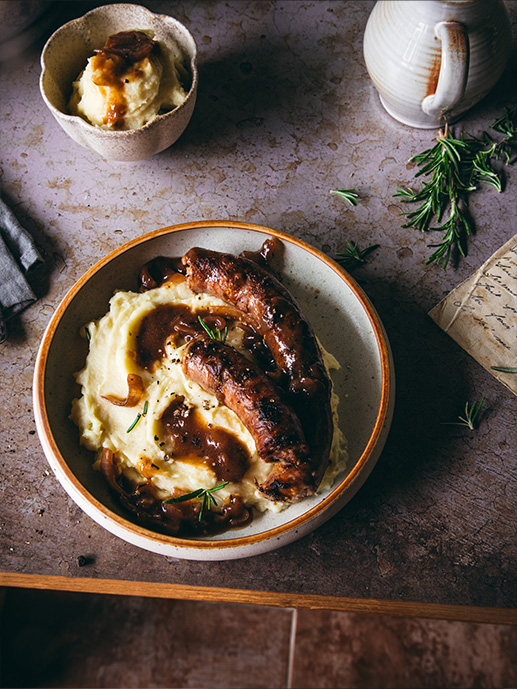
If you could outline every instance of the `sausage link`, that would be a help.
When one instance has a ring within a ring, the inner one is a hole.
[[[216,396],[219,402],[235,412],[254,439],[258,455],[265,461],[275,463],[267,479],[258,489],[269,499],[290,502],[294,502],[315,492],[317,486],[315,482],[316,477],[311,465],[311,455],[298,418],[292,409],[284,403],[272,382],[260,368],[235,349],[217,340],[211,339],[196,339],[187,344],[182,356],[182,367],[187,377],[197,383],[206,391]]]
[[[287,377],[287,388],[288,400],[301,422],[307,442],[310,448],[318,485],[326,469],[333,433],[333,425],[330,401],[331,383],[322,359],[321,352],[312,328],[289,292],[269,271],[248,258],[195,247],[189,250],[182,260],[186,270],[188,286],[195,292],[205,292],[219,297],[241,310],[259,333],[270,351],[278,369]]]

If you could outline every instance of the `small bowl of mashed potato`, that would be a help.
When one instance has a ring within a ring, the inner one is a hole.
[[[44,101],[59,124],[74,141],[107,159],[123,161],[143,160],[168,148],[181,136],[190,121],[195,104],[198,80],[196,43],[187,28],[171,16],[154,14],[142,6],[130,4],[118,4],[101,6],[62,26],[49,38],[42,52],[40,90]]]

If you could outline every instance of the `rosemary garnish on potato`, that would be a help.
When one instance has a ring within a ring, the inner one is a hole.
[[[215,332],[207,325],[201,316],[198,317],[199,322],[203,328],[212,339],[215,339],[225,343],[227,338],[228,332],[228,327],[226,326],[223,332],[216,326]]]
[[[149,404],[147,399],[144,404],[143,410],[142,413],[137,413],[137,415],[129,427],[127,428],[126,433],[128,433],[132,431],[138,423],[143,416],[144,418],[147,414]]]
[[[415,210],[404,213],[407,221],[402,227],[425,231],[439,231],[443,233],[441,242],[427,245],[435,250],[425,264],[435,262],[446,267],[453,252],[465,257],[467,237],[474,231],[474,224],[468,208],[469,195],[482,183],[490,184],[499,192],[503,191],[504,183],[501,173],[495,166],[495,162],[500,160],[507,165],[513,164],[517,159],[511,156],[517,144],[517,106],[505,110],[504,114],[491,125],[492,130],[505,137],[497,142],[485,131],[480,138],[462,132],[457,139],[448,126],[439,131],[436,144],[431,148],[410,158],[419,168],[414,178],[424,176],[428,178],[418,192],[411,188],[398,188],[396,194],[403,202],[420,204]],[[434,221],[438,225],[432,228]]]
[[[225,487],[229,482],[227,481],[212,488],[204,489],[206,488],[201,488],[177,497],[169,498],[163,501],[164,504],[175,503],[179,503],[198,498],[202,498],[201,508],[199,513],[198,520],[201,521],[206,508],[210,509],[211,506],[217,506],[217,502],[212,493]]]
[[[138,413],[136,417],[128,428],[127,427],[126,433],[128,433],[132,431],[135,427],[139,421],[142,415],[141,413]]]

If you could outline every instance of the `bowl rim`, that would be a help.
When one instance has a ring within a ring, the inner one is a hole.
[[[197,44],[190,30],[181,22],[174,17],[166,14],[153,12],[146,7],[135,3],[111,3],[93,8],[84,14],[69,21],[59,27],[53,32],[44,45],[40,59],[41,72],[39,79],[39,87],[41,95],[45,103],[54,116],[60,118],[84,128],[86,132],[93,132],[97,135],[106,138],[134,137],[140,132],[145,131],[158,122],[171,117],[187,107],[192,99],[196,98],[199,78],[197,63],[198,53]],[[186,54],[192,75],[192,82],[184,101],[170,111],[157,115],[140,127],[134,129],[118,130],[112,130],[93,125],[81,117],[64,112],[58,108],[49,100],[44,87],[44,82],[47,72],[51,72],[46,59],[49,46],[58,36],[76,25],[80,25],[87,16],[100,13],[110,7],[125,8],[137,8],[156,18],[174,24],[187,34],[192,43],[192,55]]]
[[[354,279],[332,259],[319,250],[302,240],[279,230],[245,222],[226,220],[203,220],[172,225],[155,230],[135,238],[110,252],[86,271],[66,294],[56,309],[44,333],[37,356],[34,371],[33,396],[36,424],[43,448],[51,453],[53,462],[45,451],[47,459],[55,473],[65,479],[67,483],[102,519],[135,538],[160,544],[164,547],[205,551],[211,549],[232,549],[269,541],[301,527],[322,512],[327,511],[356,480],[367,466],[390,420],[392,396],[394,388],[394,375],[391,369],[391,354],[384,328],[372,304]],[[68,306],[83,287],[94,275],[116,258],[139,245],[161,236],[191,229],[225,228],[247,230],[274,237],[304,250],[322,261],[341,277],[359,301],[371,324],[379,352],[381,375],[381,395],[374,426],[363,452],[345,478],[314,506],[296,517],[272,528],[245,536],[218,540],[207,538],[200,539],[179,537],[160,533],[134,523],[115,513],[94,497],[78,479],[69,467],[54,438],[45,406],[45,375],[47,359],[54,334]]]

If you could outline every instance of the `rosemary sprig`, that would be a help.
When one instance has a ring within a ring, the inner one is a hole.
[[[198,521],[201,521],[206,508],[210,509],[212,505],[217,507],[217,502],[213,494],[213,492],[220,490],[230,483],[227,481],[215,487],[206,489],[205,488],[201,488],[177,497],[167,499],[163,501],[164,504],[175,503],[179,503],[202,497],[202,503],[198,518]]]
[[[444,234],[441,242],[430,246],[436,250],[427,261],[427,265],[435,260],[438,264],[443,261],[443,268],[447,266],[452,250],[457,249],[461,255],[465,256],[464,237],[471,233],[471,224],[466,210],[467,202],[467,194],[475,189],[464,171],[464,161],[468,153],[467,143],[462,139],[455,139],[446,126],[445,131],[440,130],[436,145],[411,159],[420,168],[415,176],[430,175],[430,180],[424,183],[419,192],[398,188],[395,196],[401,198],[403,202],[420,203],[419,207],[414,211],[403,213],[408,221],[401,226],[405,228],[411,227],[424,232],[434,229],[442,230]],[[448,219],[439,228],[432,228],[431,224],[435,218],[440,224],[448,207],[450,208]]]
[[[368,246],[364,249],[359,249],[357,242],[352,242],[347,239],[345,251],[336,254],[336,261],[343,267],[347,269],[351,268],[359,264],[365,263],[367,255],[379,247],[378,244]]]
[[[142,413],[137,413],[136,417],[128,428],[127,427],[126,433],[128,433],[132,431],[138,423],[143,416],[144,418],[147,414],[149,405],[148,400],[145,400],[143,409]]]
[[[458,416],[459,421],[451,422],[441,422],[445,425],[456,425],[465,426],[474,431],[477,427],[476,418],[478,415],[481,407],[485,398],[484,399],[484,395],[479,402],[474,402],[469,407],[469,401],[466,402],[464,412],[464,416]]]
[[[357,205],[359,196],[359,189],[355,188],[350,188],[346,189],[336,190],[331,190],[330,193],[335,194],[340,196],[350,203],[353,206]]]
[[[505,373],[513,374],[517,374],[517,368],[515,367],[492,366],[491,369],[497,371]]]
[[[503,181],[500,173],[495,167],[494,162],[502,159],[505,164],[513,164],[517,159],[510,156],[517,145],[517,107],[505,109],[504,114],[491,125],[491,129],[505,137],[500,141],[495,141],[485,131],[480,139],[463,132],[458,138],[454,136],[447,125],[439,131],[436,144],[431,148],[410,158],[419,168],[414,177],[426,176],[426,180],[418,192],[411,188],[398,188],[394,196],[400,198],[402,202],[419,204],[417,208],[404,214],[406,221],[401,227],[423,231],[443,231],[441,242],[427,245],[435,250],[425,264],[436,262],[446,268],[452,253],[466,256],[466,238],[474,232],[474,225],[468,209],[469,195],[483,183],[491,185],[499,192],[503,191]],[[437,226],[431,227],[435,221]]]
[[[443,266],[445,269],[455,246],[461,255],[465,258],[464,237],[471,234],[473,228],[470,216],[460,205],[455,198],[451,198],[450,203],[451,208],[448,220],[439,228],[444,232],[441,243],[435,244],[429,244],[428,247],[435,249],[425,264],[429,264],[435,261],[439,264],[443,260]]]
[[[212,339],[215,339],[225,343],[227,338],[228,332],[228,328],[226,325],[223,334],[217,326],[215,332],[211,329],[209,327],[205,322],[201,316],[198,316],[198,320],[203,328]]]
[[[139,412],[136,417],[129,427],[127,428],[126,433],[128,433],[132,431],[135,427],[139,421],[142,416],[141,412],[140,414]]]
[[[504,135],[505,139],[494,145],[494,151],[493,155],[498,159],[503,158],[506,164],[514,164],[517,160],[517,156],[512,158],[513,149],[517,144],[517,105],[512,108],[507,108],[501,117],[495,120],[491,127],[495,131]]]

